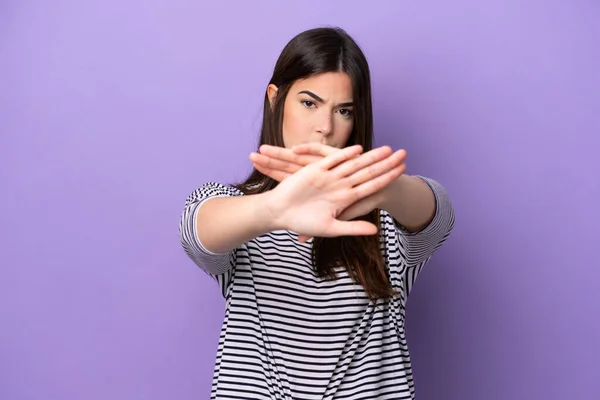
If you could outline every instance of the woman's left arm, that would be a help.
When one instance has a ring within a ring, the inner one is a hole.
[[[380,201],[380,208],[386,211],[393,217],[397,229],[399,233],[398,238],[403,244],[405,251],[406,261],[409,266],[418,265],[428,260],[433,254],[446,240],[453,229],[455,220],[453,205],[444,187],[435,180],[417,175],[413,176],[406,175],[396,181],[385,189]]]
[[[385,210],[393,216],[393,218],[409,232],[419,232],[428,226],[433,219],[436,213],[436,197],[432,187],[419,177],[408,175],[402,175],[384,189],[381,198],[381,203],[378,208]]]

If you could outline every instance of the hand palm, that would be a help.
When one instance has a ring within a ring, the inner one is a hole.
[[[312,154],[296,154],[292,150],[269,146],[261,146],[261,154],[253,153],[251,158],[256,168],[266,175],[280,182],[275,194],[278,204],[287,206],[279,212],[286,213],[282,218],[300,234],[300,240],[304,241],[310,236],[336,236],[342,234],[376,234],[376,226],[364,221],[343,222],[368,213],[378,205],[381,199],[382,189],[403,172],[406,166],[402,163],[406,154],[399,153],[388,155],[390,149],[384,148],[377,149],[359,157],[355,153],[351,158],[346,148],[346,159],[338,154],[338,159],[342,160],[342,164],[332,171],[323,167],[324,159],[333,157],[334,153],[341,150],[322,145],[312,144],[318,147],[300,149]],[[350,171],[354,173],[351,180],[346,176]],[[363,190],[357,190],[356,183],[363,183],[358,185]]]
[[[307,236],[337,236],[342,229],[347,234],[373,234],[375,228],[372,224],[362,221],[355,223],[343,223],[338,218],[341,213],[357,200],[358,195],[352,186],[350,181],[346,179],[336,171],[325,170],[315,163],[300,169],[294,174],[283,180],[273,192],[272,203],[280,205],[275,207],[276,218],[280,218],[288,226],[297,232]]]

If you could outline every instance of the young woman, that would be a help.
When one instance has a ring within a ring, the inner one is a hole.
[[[191,259],[219,283],[227,305],[217,353],[212,390],[212,399],[414,399],[414,385],[404,328],[406,300],[418,273],[448,236],[454,224],[453,208],[444,188],[432,179],[404,174],[406,153],[385,146],[373,149],[372,109],[369,66],[357,43],[341,29],[319,28],[302,32],[291,40],[280,55],[265,93],[263,122],[259,150],[249,156],[255,168],[250,176],[240,185],[207,182],[188,197],[180,224],[181,244]]]

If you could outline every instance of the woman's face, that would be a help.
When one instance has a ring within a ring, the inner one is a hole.
[[[289,91],[284,103],[283,130],[283,139],[286,149],[298,144],[313,142],[318,142],[338,148],[344,147],[350,136],[354,125],[352,81],[346,73],[338,72],[327,72],[294,82]],[[268,95],[272,103],[277,91],[277,87],[269,84]]]

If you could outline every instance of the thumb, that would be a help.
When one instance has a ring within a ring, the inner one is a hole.
[[[378,232],[378,228],[372,223],[365,221],[360,220],[356,221],[342,221],[335,219],[332,223],[329,228],[324,234],[324,236],[332,237],[343,236],[364,236],[373,235]]]
[[[358,217],[366,215],[376,208],[377,208],[378,203],[377,199],[373,198],[366,198],[353,204],[344,210],[338,217],[339,220],[348,221],[352,220]]]
[[[304,235],[299,235],[298,238],[299,242],[303,243],[307,242],[310,238],[310,236]]]

